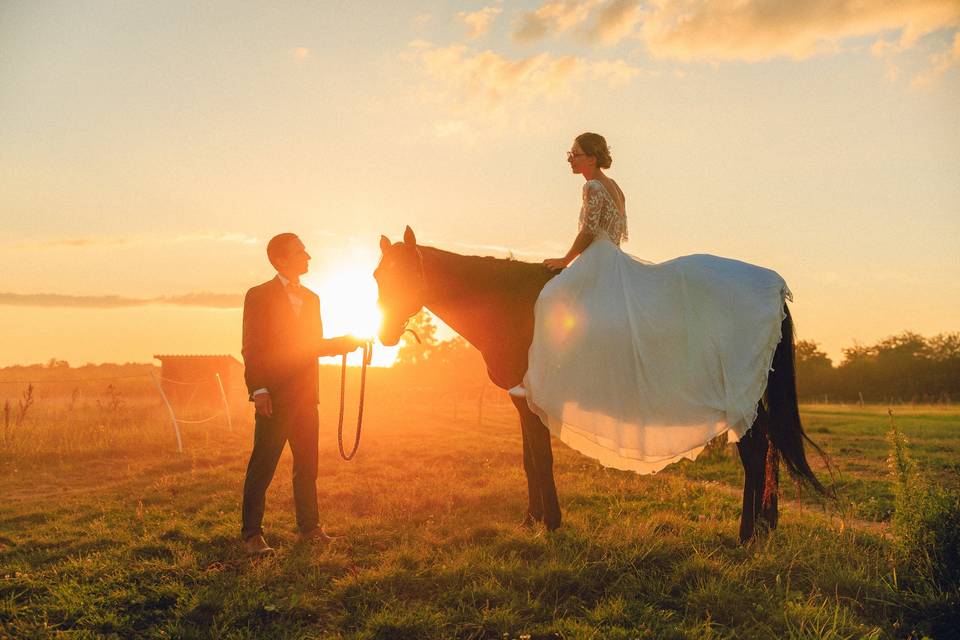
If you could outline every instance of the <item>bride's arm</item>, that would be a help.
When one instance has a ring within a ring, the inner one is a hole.
[[[567,266],[591,244],[595,237],[594,232],[584,227],[578,234],[568,252],[561,258],[555,258],[544,260],[543,264],[549,268],[554,270],[558,270]]]

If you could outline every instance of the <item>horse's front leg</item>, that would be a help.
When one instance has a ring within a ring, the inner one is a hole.
[[[561,523],[561,514],[552,470],[553,460],[549,430],[529,408],[525,398],[511,397],[520,415],[525,451],[524,462],[527,475],[530,500],[530,515],[539,514],[548,530],[557,529]]]
[[[517,408],[521,426],[523,453],[523,465],[528,487],[528,507],[523,519],[523,525],[530,526],[539,521],[543,521],[543,505],[542,496],[538,486],[536,472],[533,460],[533,453],[525,424],[523,412],[516,399],[511,395],[512,400]],[[521,398],[520,401],[525,404],[525,400]]]

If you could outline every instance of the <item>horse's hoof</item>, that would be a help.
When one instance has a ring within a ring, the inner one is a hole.
[[[542,518],[538,518],[532,514],[528,511],[524,516],[524,517],[520,524],[521,527],[530,528],[537,526],[538,522],[542,521]]]

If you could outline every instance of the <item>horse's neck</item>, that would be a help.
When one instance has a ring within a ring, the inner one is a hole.
[[[504,292],[496,290],[496,272],[499,265],[492,261],[484,264],[478,259],[427,247],[421,247],[424,267],[424,275],[428,289],[426,307],[477,348],[493,339],[490,328],[498,323],[498,319],[502,314],[502,303],[507,296]]]
[[[533,306],[540,291],[551,275],[534,265],[497,259],[463,256],[428,247],[421,247],[425,278],[428,289],[426,307],[483,353],[492,381],[501,386],[512,386],[519,383],[526,369],[526,358],[533,331]]]

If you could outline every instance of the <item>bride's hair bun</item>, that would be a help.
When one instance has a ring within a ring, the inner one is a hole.
[[[597,167],[604,169],[611,167],[612,159],[609,148],[605,139],[602,135],[590,132],[585,132],[576,137],[576,141],[585,154],[596,158]]]

